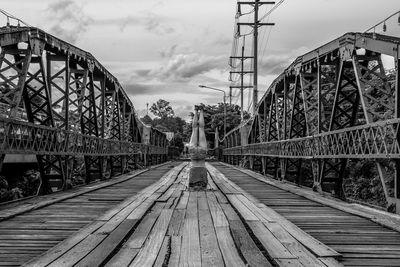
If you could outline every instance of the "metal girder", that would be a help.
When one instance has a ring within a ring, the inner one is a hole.
[[[264,173],[278,177],[279,170],[281,178],[311,186],[316,190],[331,191],[339,197],[344,197],[342,180],[346,177],[348,160],[371,160],[375,162],[376,170],[379,175],[389,211],[397,204],[397,212],[400,212],[400,185],[399,109],[399,50],[400,38],[370,34],[348,33],[325,45],[296,59],[269,87],[258,106],[249,135],[249,145],[234,145],[226,146],[222,154],[228,157],[240,157],[254,167],[255,161],[262,159]],[[395,71],[386,71],[382,59],[382,54],[393,56],[395,64]],[[312,175],[314,183],[300,180],[302,169],[307,171],[307,175]],[[394,195],[389,187],[394,174]],[[225,140],[237,130],[229,132]],[[261,133],[261,140],[257,143],[257,139]],[[396,164],[388,164],[392,160]]]
[[[133,159],[134,167],[140,166],[138,160],[143,154],[154,155],[155,162],[159,163],[166,159],[167,147],[166,136],[157,130],[156,142],[149,144],[142,144],[141,124],[134,113],[133,105],[115,77],[110,73],[89,53],[36,28],[12,27],[0,28],[0,171],[6,154],[32,154],[36,155],[42,181],[40,189],[42,193],[50,193],[54,188],[63,189],[70,186],[69,181],[74,172],[77,157],[84,158],[87,183],[99,178],[104,179],[109,168],[114,167],[115,172],[125,172],[129,159]]]

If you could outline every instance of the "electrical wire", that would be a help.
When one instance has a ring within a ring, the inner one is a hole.
[[[270,11],[263,15],[260,19],[260,21],[261,21],[268,16],[282,4],[285,0],[281,0],[273,6]]]

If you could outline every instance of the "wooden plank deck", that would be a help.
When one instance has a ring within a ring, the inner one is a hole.
[[[146,171],[136,171],[113,179],[103,183],[93,184],[72,190],[35,198],[0,206],[0,266],[18,266],[40,255],[94,221],[108,210],[124,200],[139,192],[146,187],[159,180],[161,176],[171,169],[176,163],[163,165]]]
[[[297,229],[286,230],[279,222],[283,218],[278,215],[272,217],[260,208],[257,201],[232,182],[228,180],[214,168],[209,166],[210,175],[207,190],[199,191],[190,191],[187,186],[189,169],[185,162],[167,173],[158,181],[114,208],[77,233],[39,257],[25,264],[25,266],[267,266],[343,266],[334,259],[340,257],[339,253]],[[306,245],[302,239],[304,235],[308,237]]]
[[[400,266],[400,233],[383,226],[371,220],[380,221],[374,216],[370,216],[366,218],[357,215],[334,208],[309,199],[289,191],[277,187],[254,178],[261,175],[255,174],[252,176],[250,171],[241,171],[220,163],[211,164],[218,169],[222,174],[259,201],[258,206],[273,219],[277,216],[282,215],[288,220],[281,219],[281,224],[288,232],[293,226],[290,222],[294,223],[296,227],[300,228],[308,234],[343,255],[341,262],[346,266]],[[355,214],[361,213],[355,210]]]

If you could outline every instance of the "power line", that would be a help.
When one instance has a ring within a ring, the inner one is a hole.
[[[260,18],[260,22],[261,21],[266,17],[268,16],[282,4],[285,0],[281,0],[273,6],[269,12],[268,12]]]

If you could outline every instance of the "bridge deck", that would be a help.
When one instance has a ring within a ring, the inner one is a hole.
[[[0,206],[0,266],[17,266],[43,253],[82,228],[86,225],[93,222],[96,218],[125,199],[143,189],[156,181],[165,173],[170,169],[170,165],[162,165],[162,166],[143,173],[137,172],[133,175],[123,175],[106,183],[94,184],[73,190],[17,202],[7,205]]]
[[[188,167],[186,163],[174,164],[174,169],[168,164],[132,177],[122,177],[120,182],[100,188],[95,185],[73,192],[45,197],[35,205],[34,199],[22,205],[12,207],[15,217],[7,219],[11,211],[3,208],[0,212],[0,216],[4,221],[0,222],[0,265],[6,265],[47,266],[184,266],[188,265],[201,266],[305,266],[367,266],[400,266],[400,234],[366,219],[323,205],[256,179],[256,174],[244,172],[219,163],[207,164],[210,175],[208,188],[204,191],[189,191],[187,187]],[[46,207],[40,207],[39,203],[48,203]],[[33,208],[37,210],[26,211]]]
[[[230,166],[219,164],[212,164],[225,175],[243,189],[255,197],[262,203],[285,217],[309,234],[343,255],[341,262],[347,266],[400,266],[400,233],[390,229],[368,219],[328,206],[276,187],[254,178],[257,174],[247,171],[243,172]]]

